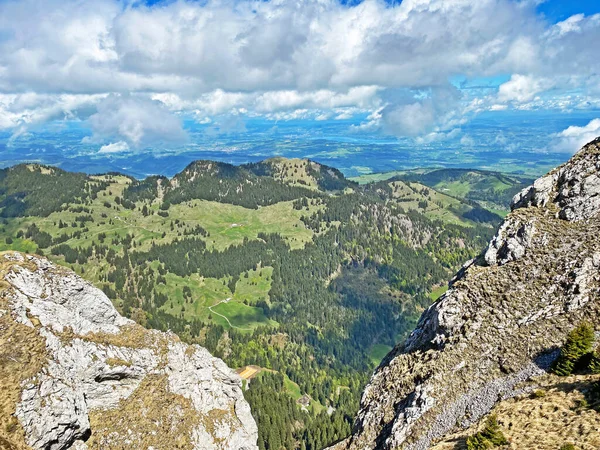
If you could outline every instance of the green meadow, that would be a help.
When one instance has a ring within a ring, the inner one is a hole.
[[[392,346],[381,344],[374,344],[369,351],[369,357],[372,363],[376,366],[380,364],[383,359],[393,348]]]

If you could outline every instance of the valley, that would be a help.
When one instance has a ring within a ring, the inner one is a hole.
[[[600,17],[600,0],[207,0],[0,0],[0,450],[600,450]]]
[[[173,178],[155,177],[139,180],[115,173],[87,176],[40,165],[22,165],[0,171],[0,249],[42,254],[67,267],[103,290],[121,313],[146,327],[175,331],[184,341],[203,345],[233,368],[260,368],[249,377],[247,396],[259,427],[259,449],[294,448],[317,450],[346,436],[358,407],[359,395],[372,370],[392,347],[403,340],[425,308],[445,291],[446,282],[464,262],[480,253],[494,232],[505,204],[498,201],[495,214],[468,196],[450,195],[425,184],[427,180],[407,181],[397,178],[360,184],[347,179],[335,169],[306,160],[278,158],[240,167],[207,161],[194,162]],[[516,190],[521,179],[507,177]]]
[[[503,216],[505,215],[512,199],[519,191],[533,183],[533,178],[517,174],[468,169],[441,169],[417,169],[368,174],[352,178],[351,179],[361,184],[383,181],[390,181],[399,180],[422,184],[432,188],[438,192],[452,198],[477,202],[488,210]]]

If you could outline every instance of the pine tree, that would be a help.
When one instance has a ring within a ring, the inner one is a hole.
[[[583,322],[568,334],[567,340],[561,351],[560,355],[555,364],[553,371],[556,375],[563,376],[567,376],[572,374],[578,362],[586,355],[592,352],[592,348],[594,341],[594,330],[591,324],[587,322]]]
[[[590,361],[589,366],[589,370],[594,374],[600,374],[600,348],[598,348],[594,353]]]
[[[467,439],[467,450],[484,450],[493,448],[497,446],[508,445],[508,441],[502,432],[498,423],[496,415],[491,415],[487,421],[485,427],[482,431],[471,436]]]

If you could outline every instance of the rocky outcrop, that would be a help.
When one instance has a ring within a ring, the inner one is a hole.
[[[120,316],[103,293],[71,272],[55,266],[45,259],[9,252],[0,255],[0,376],[1,382],[0,448],[67,449],[179,448],[202,449],[256,449],[257,428],[241,390],[241,380],[220,360],[213,357],[202,347],[185,345],[173,334],[147,330]]]
[[[335,449],[397,449],[426,450],[450,433],[469,427],[490,411],[498,401],[519,395],[525,382],[545,373],[557,356],[557,350],[570,330],[581,321],[600,318],[600,139],[586,146],[567,163],[556,169],[516,196],[513,202],[513,209],[481,258],[466,265],[452,282],[449,291],[425,312],[411,336],[388,355],[374,374],[364,393],[352,436],[337,445]]]

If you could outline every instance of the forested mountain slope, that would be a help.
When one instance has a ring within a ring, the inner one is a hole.
[[[582,449],[597,448],[600,431],[596,409],[600,403],[599,373],[600,353],[593,351],[596,346],[594,331],[599,331],[600,297],[600,138],[586,146],[567,163],[551,172],[517,195],[510,213],[482,256],[468,263],[453,280],[449,291],[424,313],[408,339],[391,352],[377,369],[364,392],[352,436],[335,449],[427,449],[441,440],[437,448],[479,448],[557,449],[567,443]],[[499,401],[532,393],[538,408],[545,410],[541,417],[535,417],[537,409],[518,400],[502,403],[494,410],[498,415],[479,422]],[[536,378],[550,371],[561,377],[579,372],[588,375],[578,379]],[[580,409],[581,417],[565,412],[569,404]],[[519,409],[533,413],[529,422],[519,413]],[[535,394],[536,384],[542,393]]]
[[[156,176],[141,181],[117,174],[87,176],[36,165],[24,165],[0,171],[0,248],[43,254],[72,269],[104,291],[122,314],[149,328],[175,331],[185,342],[201,344],[250,379],[247,394],[259,427],[259,449],[295,448],[319,449],[346,436],[358,407],[359,394],[380,357],[406,336],[423,310],[445,290],[446,281],[464,260],[476,256],[490,239],[500,218],[474,203],[462,201],[417,183],[394,181],[357,186],[336,170],[310,161],[275,159],[242,167],[202,160],[190,165],[172,179]]]

